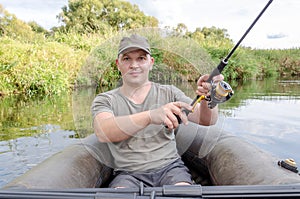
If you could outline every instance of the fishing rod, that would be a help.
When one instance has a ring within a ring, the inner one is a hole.
[[[221,73],[228,63],[229,59],[233,54],[240,44],[250,31],[262,15],[272,2],[274,0],[269,0],[269,1],[250,26],[246,31],[239,41],[236,44],[225,58],[221,60],[219,64],[211,73],[207,81],[205,81],[211,83],[212,87],[209,96],[199,95],[198,94],[191,104],[192,108],[192,112],[193,111],[197,103],[204,99],[209,102],[208,103],[208,107],[212,109],[213,108],[218,104],[221,103],[228,101],[232,96],[234,92],[231,87],[228,83],[224,81],[220,81],[216,83],[213,82],[213,78]],[[191,111],[186,110],[182,110],[187,114]]]

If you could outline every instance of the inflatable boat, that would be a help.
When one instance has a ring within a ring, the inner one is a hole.
[[[96,136],[92,134],[82,140],[80,143],[69,146],[62,151],[52,156],[19,177],[15,179],[0,190],[0,198],[145,198],[171,198],[273,198],[277,197],[282,198],[288,197],[300,198],[300,177],[297,169],[294,165],[294,170],[286,169],[276,157],[266,152],[238,137],[223,131],[214,126],[206,127],[189,123],[189,125],[181,125],[176,132],[176,139],[178,151],[186,165],[190,169],[195,185],[187,186],[172,186],[168,185],[161,187],[145,188],[142,183],[139,189],[118,189],[106,188],[112,177],[112,169],[108,163],[114,159],[110,155],[106,144],[98,142]]]

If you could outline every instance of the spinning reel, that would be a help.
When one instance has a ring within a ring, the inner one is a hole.
[[[214,108],[217,104],[226,102],[227,101],[233,96],[234,92],[231,87],[227,82],[223,81],[220,81],[216,83],[212,83],[212,88],[208,97],[204,97],[206,98],[204,99],[208,101],[208,106],[210,109]]]
[[[210,91],[210,95],[208,96],[203,96],[205,95],[200,96],[198,95],[191,104],[193,108],[192,109],[192,113],[197,104],[198,103],[202,100],[204,100],[208,101],[208,106],[210,109],[214,108],[217,104],[226,102],[227,101],[233,96],[234,92],[231,87],[228,83],[224,81],[220,81],[216,82],[211,81],[211,85],[212,87]]]

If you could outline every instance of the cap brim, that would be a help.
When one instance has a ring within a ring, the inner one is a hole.
[[[127,53],[133,51],[141,49],[142,50],[148,53],[149,54],[151,54],[150,50],[146,48],[138,46],[127,46],[127,47],[120,50],[119,49],[118,55]]]

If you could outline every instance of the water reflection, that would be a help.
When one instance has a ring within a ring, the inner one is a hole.
[[[48,157],[61,150],[65,147],[77,141],[72,137],[76,137],[71,108],[71,97],[66,93],[65,95],[48,98],[41,98],[29,99],[17,96],[1,99],[0,110],[0,160],[1,164],[0,169],[0,188],[13,179],[31,168]]]
[[[20,96],[13,96],[1,99],[0,108],[0,140],[6,140],[13,139],[24,136],[33,136],[37,134],[43,133],[47,133],[48,129],[44,126],[47,124],[52,124],[61,126],[64,129],[73,130],[75,129],[73,121],[72,109],[71,96],[66,93],[60,96],[48,97],[27,98]]]
[[[300,136],[300,115],[298,114],[300,110],[300,80],[283,80],[279,81],[275,80],[267,80],[263,81],[257,81],[244,84],[240,87],[236,87],[236,96],[231,100],[220,106],[220,111],[225,119],[224,129],[236,135],[240,136],[254,144],[280,158],[293,158],[298,162],[300,161],[300,157],[298,143]]]

